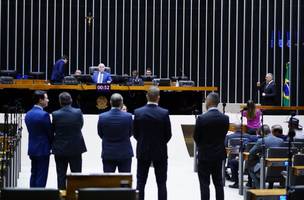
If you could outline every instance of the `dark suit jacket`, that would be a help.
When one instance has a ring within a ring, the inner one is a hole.
[[[128,85],[132,85],[143,86],[144,84],[143,80],[141,79],[143,78],[136,77],[132,77],[128,79]]]
[[[53,123],[52,121],[55,134],[54,141],[53,140],[52,150],[53,154],[63,156],[69,156],[78,155],[84,152],[86,152],[86,148],[85,144],[81,130],[83,126],[83,116],[81,110],[74,108],[70,106],[65,106],[60,109],[52,113]]]
[[[121,110],[114,108],[107,112],[103,113],[99,115],[98,126],[98,133],[102,141],[102,158],[110,160],[118,160],[127,159],[133,157],[133,152],[130,140],[130,138],[132,135],[132,131],[133,121],[131,113],[122,112]]]
[[[216,109],[212,109],[202,115],[198,116],[196,123],[193,137],[197,145],[198,149],[198,159],[205,161],[213,161],[222,160],[226,158],[225,143],[225,139],[227,132],[229,128],[229,117],[223,114]]]
[[[171,129],[171,125],[169,117],[169,113],[168,110],[162,108],[154,104],[148,104],[144,106],[135,110],[134,113],[134,136],[137,141],[136,155],[138,159],[155,161],[156,160],[164,160],[168,158],[167,148],[167,144],[172,136]]]
[[[56,62],[53,67],[51,78],[51,81],[56,82],[62,82],[62,79],[63,81],[65,75],[64,74],[64,66],[65,64],[63,59],[61,59],[57,61]]]
[[[50,154],[52,137],[53,133],[52,134],[51,123],[50,118],[48,113],[42,110],[41,108],[34,106],[33,108],[26,113],[25,120],[29,135],[28,148],[28,155],[31,156],[43,156],[48,155]]]
[[[108,81],[111,82],[112,80],[110,73],[106,72],[103,72],[103,78],[102,83],[108,83]],[[92,78],[94,83],[97,83],[98,81],[98,79],[99,71],[95,71],[93,74],[93,77]]]
[[[262,103],[265,105],[276,105],[276,87],[274,81],[273,81],[267,85],[265,82],[261,87],[261,93],[265,93],[265,96],[262,96]]]

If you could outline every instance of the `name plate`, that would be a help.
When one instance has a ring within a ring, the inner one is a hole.
[[[111,90],[111,85],[107,83],[98,83],[100,84],[96,84],[96,90],[99,92],[110,92]]]

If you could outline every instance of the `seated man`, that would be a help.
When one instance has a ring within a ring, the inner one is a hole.
[[[230,139],[237,138],[241,138],[241,134],[242,134],[243,140],[243,145],[245,146],[248,142],[252,142],[256,141],[256,136],[247,134],[248,133],[241,133],[241,124],[235,123],[237,124],[234,124],[236,131],[232,134],[226,136],[225,143],[226,147],[228,147],[228,143]],[[239,187],[238,182],[238,157],[234,156],[229,158],[228,159],[228,165],[231,169],[231,172],[232,176],[231,180],[235,182],[234,184],[228,186],[231,188],[237,188]]]
[[[262,139],[261,137],[249,152],[248,165],[248,172],[253,181],[253,188],[259,188],[260,184],[260,179],[259,175],[260,167],[259,156],[262,152]],[[272,147],[280,147],[284,145],[284,140],[275,136],[276,132],[268,133],[268,131],[265,131],[265,126],[264,129],[264,137],[265,149]],[[268,128],[269,130],[269,125]]]
[[[81,70],[77,69],[74,74],[75,75],[81,75],[82,74]]]
[[[140,86],[144,85],[144,84],[143,80],[139,77],[139,74],[137,70],[133,70],[132,72],[132,76],[130,77],[128,81],[128,85],[135,85]]]
[[[234,123],[233,125],[235,128],[235,132],[231,134],[227,134],[225,140],[225,146],[228,147],[228,141],[231,139],[236,138],[240,138],[241,136],[241,124],[238,123]],[[249,135],[248,133],[242,133],[243,135],[243,139],[244,137],[245,144],[249,142],[250,141],[256,141],[257,136],[253,135]]]
[[[111,83],[112,79],[110,75],[110,73],[106,72],[105,69],[106,68],[104,64],[102,63],[101,63],[98,65],[99,71],[95,71],[93,74],[93,78],[92,78],[94,83]]]
[[[147,77],[151,77],[152,75],[152,71],[150,67],[146,68],[145,76]]]
[[[279,138],[283,139],[285,142],[287,139],[287,135],[283,135],[283,129],[281,125],[274,125],[271,127],[272,131],[273,135],[274,135]]]

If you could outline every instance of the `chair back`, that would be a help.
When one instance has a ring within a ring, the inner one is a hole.
[[[239,149],[241,145],[241,143],[240,138],[232,138],[228,140],[228,147],[232,148],[231,149],[230,155],[231,154],[237,154],[239,153]]]
[[[247,152],[249,152],[256,143],[257,142],[250,142],[246,144],[245,149],[244,151]]]
[[[294,138],[294,142],[303,142],[304,144],[304,139],[296,138]]]
[[[58,189],[35,188],[25,188],[27,189],[19,188],[3,188],[1,191],[1,200],[17,200],[21,199],[34,200],[60,200],[59,191]]]
[[[131,188],[132,184],[132,174],[128,173],[121,173],[117,174],[113,173],[95,174],[75,173],[71,173],[67,175],[67,188],[66,190],[67,200],[74,200],[76,199],[75,192],[76,191],[81,188],[118,188],[122,187],[127,188]]]
[[[288,147],[272,147],[267,149],[266,157],[269,158],[287,158],[288,156]],[[297,149],[294,147],[292,147],[291,150],[293,154],[297,153]]]
[[[293,165],[296,166],[304,166],[304,154],[295,154],[293,157]]]
[[[98,200],[102,199],[107,200],[136,200],[137,198],[137,192],[135,189],[127,188],[82,188],[78,190],[78,200]]]
[[[92,75],[95,71],[99,71],[99,67],[97,66],[90,66],[89,69],[89,73]]]
[[[281,161],[283,162],[274,163],[274,165],[267,167],[266,168],[266,182],[272,182],[270,183],[277,182],[284,183],[285,179],[282,175],[282,173],[285,169],[286,171],[285,162]],[[270,147],[272,148],[268,148],[266,154],[266,158],[288,158],[288,147]],[[292,147],[291,150],[294,155],[297,151],[298,150],[294,147]]]

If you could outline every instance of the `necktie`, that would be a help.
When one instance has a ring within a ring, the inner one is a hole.
[[[98,83],[103,83],[103,73],[99,72],[98,81]]]

